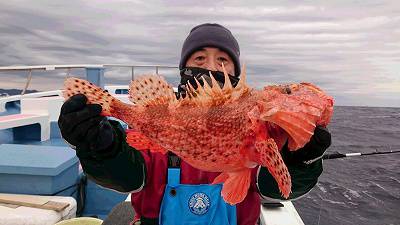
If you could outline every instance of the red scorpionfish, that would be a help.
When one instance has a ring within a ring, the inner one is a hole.
[[[212,75],[210,84],[203,78],[203,86],[197,81],[197,89],[188,83],[188,95],[184,98],[177,99],[172,88],[160,75],[144,75],[132,81],[129,88],[129,98],[134,104],[127,104],[113,97],[106,91],[85,80],[74,78],[69,78],[65,80],[63,95],[65,99],[77,94],[84,94],[88,99],[88,104],[100,104],[102,108],[102,115],[115,117],[127,123],[134,130],[127,132],[127,143],[138,150],[147,150],[164,153],[171,151],[193,166],[201,170],[221,173],[212,183],[223,183],[221,194],[226,202],[233,205],[240,202],[246,197],[250,182],[252,168],[260,165],[266,167],[275,179],[283,197],[287,198],[291,192],[291,180],[289,172],[280,155],[281,148],[288,141],[289,150],[294,151],[304,146],[310,139],[313,134],[316,125],[325,126],[329,123],[333,112],[333,98],[327,95],[319,88],[309,83],[265,86],[263,90],[253,89],[246,84],[246,73],[243,66],[240,82],[233,88],[225,70],[225,82],[222,89]]]

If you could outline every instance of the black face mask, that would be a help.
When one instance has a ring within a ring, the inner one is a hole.
[[[211,81],[210,75],[209,74],[210,72],[218,83],[221,88],[223,87],[225,81],[225,77],[223,72],[217,71],[211,71],[206,69],[194,67],[187,67],[181,70],[180,71],[181,79],[180,83],[178,87],[178,94],[182,95],[182,97],[186,97],[186,84],[189,82],[196,90],[197,88],[197,84],[195,80],[196,78],[202,87],[204,84],[202,77],[206,80],[209,85],[212,86]],[[239,81],[239,78],[235,76],[229,75],[228,75],[231,83],[234,88],[238,83]]]

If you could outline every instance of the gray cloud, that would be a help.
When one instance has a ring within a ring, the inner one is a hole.
[[[247,64],[249,83],[258,88],[270,83],[282,83],[306,81],[316,83],[334,97],[339,105],[400,106],[400,4],[396,1],[375,1],[371,0],[350,3],[346,1],[281,1],[277,2],[255,1],[214,1],[208,0],[195,3],[186,1],[153,1],[131,0],[96,1],[73,0],[66,2],[45,0],[32,2],[25,0],[0,2],[0,66],[18,65],[108,63],[151,64],[177,65],[179,59],[181,44],[192,27],[203,22],[216,22],[227,26],[236,36],[241,46],[241,60]],[[32,88],[41,90],[54,88],[54,86],[62,83],[64,72],[54,73],[35,74]],[[4,74],[0,74],[1,88],[7,88],[14,85],[20,86],[26,79],[26,73]],[[107,81],[122,84],[130,78],[130,70],[116,69],[106,72]],[[162,71],[172,83],[177,83],[179,79],[174,70]],[[137,73],[150,71],[140,70]]]

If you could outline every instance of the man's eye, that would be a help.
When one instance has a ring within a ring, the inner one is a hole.
[[[226,63],[228,60],[226,58],[222,57],[218,57],[218,61]]]
[[[203,56],[198,56],[194,59],[197,61],[202,61],[206,58]]]

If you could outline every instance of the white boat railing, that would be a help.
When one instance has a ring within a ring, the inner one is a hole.
[[[112,68],[130,68],[131,70],[130,76],[133,81],[135,74],[135,68],[154,68],[155,73],[158,74],[160,69],[178,69],[178,66],[162,65],[144,65],[122,64],[75,64],[73,65],[48,65],[26,66],[12,66],[0,67],[0,72],[21,71],[27,71],[28,73],[26,82],[24,87],[20,95],[15,95],[3,97],[0,98],[0,113],[6,111],[6,103],[11,102],[19,101],[25,98],[34,98],[52,96],[57,95],[61,96],[61,90],[51,91],[47,91],[25,94],[31,82],[32,78],[32,71],[45,71],[62,70],[66,70],[66,77],[70,77],[70,71],[73,69],[98,69],[102,70]],[[119,85],[105,86],[105,88],[116,90],[117,89],[126,89],[128,86]],[[111,93],[115,93],[112,90]]]
[[[55,90],[53,91],[48,91],[38,92],[26,94],[14,95],[0,98],[0,113],[6,111],[6,105],[8,102],[12,102],[19,101],[26,98],[36,98],[54,96],[60,96],[62,95],[62,91],[60,90]]]
[[[103,68],[103,65],[87,64],[78,64],[74,65],[47,65],[27,66],[10,66],[0,67],[0,72],[19,71],[28,71],[27,82],[26,80],[25,86],[20,95],[24,95],[26,91],[30,84],[30,82],[32,78],[32,72],[35,71],[49,71],[62,69],[63,70],[67,69],[67,74],[65,75],[69,76],[70,72],[71,69],[86,68]]]
[[[122,68],[130,68],[131,70],[131,78],[133,81],[135,73],[135,68],[154,68],[156,74],[159,74],[159,69],[178,69],[178,67],[177,66],[159,65],[139,65],[121,64],[103,64],[104,68],[113,68],[117,67]]]

